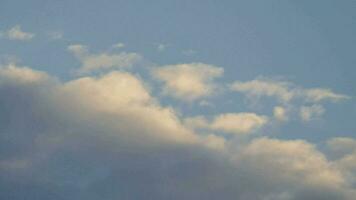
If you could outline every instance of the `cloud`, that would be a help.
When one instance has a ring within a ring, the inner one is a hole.
[[[263,137],[244,141],[229,140],[219,136],[193,130],[183,122],[178,114],[170,107],[162,106],[146,87],[144,81],[129,72],[115,71],[98,76],[87,76],[63,82],[43,72],[13,65],[0,67],[0,199],[56,199],[60,200],[129,199],[205,199],[210,200],[214,199],[299,200],[353,200],[355,192],[351,179],[346,178],[353,170],[345,170],[331,161],[311,143],[301,140],[282,140]],[[202,117],[202,127],[223,119],[238,119],[237,115],[246,118],[257,118],[252,113],[218,115],[210,121]]]
[[[352,138],[344,137],[336,137],[328,140],[327,143],[328,148],[334,152],[340,153],[343,155],[356,151],[356,140]]]
[[[159,68],[155,68],[152,73],[154,77],[164,83],[164,94],[183,100],[188,101],[192,101],[204,97],[211,95],[216,87],[213,80],[223,75],[223,68],[218,67],[201,63],[190,63],[188,64],[181,64],[164,66]]]
[[[229,86],[231,90],[244,94],[253,105],[260,101],[262,98],[267,97],[277,100],[277,104],[282,104],[273,107],[273,116],[279,121],[287,121],[291,116],[298,115],[302,121],[309,121],[320,118],[325,113],[325,109],[322,104],[325,102],[341,102],[339,101],[350,99],[347,95],[335,93],[331,89],[323,88],[305,88],[298,86],[291,82],[271,79],[263,77],[259,77],[253,80],[244,82],[236,81]]]
[[[221,114],[214,117],[211,121],[207,120],[204,116],[199,116],[187,118],[185,120],[185,124],[190,127],[198,129],[207,129],[213,131],[221,131],[226,133],[235,134],[247,134],[252,132],[260,128],[265,125],[268,121],[268,117],[255,114],[256,113],[224,113],[226,114]]]
[[[323,154],[317,150],[315,146],[303,140],[290,140],[286,141],[282,140],[266,138],[259,138],[254,140],[243,149],[241,154],[237,156],[236,160],[249,176],[257,176],[259,178],[259,182],[265,190],[278,190],[289,199],[325,199],[351,199],[355,192],[350,188],[345,187],[347,182],[341,171],[333,167]]]
[[[315,104],[317,105],[307,106],[302,106],[300,109],[300,118],[304,121],[310,121],[314,119],[318,119],[319,118],[324,114],[325,110],[323,106],[319,105]]]
[[[223,131],[228,133],[239,134],[244,134],[249,133],[261,127],[267,123],[268,119],[266,116],[261,116],[257,115],[254,113],[226,113],[228,114],[223,114],[216,117],[214,119],[211,125],[212,129],[217,130]]]
[[[293,140],[285,141],[276,139],[264,138],[259,138],[254,140],[243,149],[241,156],[238,158],[240,162],[244,162],[252,171],[254,167],[255,171],[262,170],[266,176],[267,179],[273,179],[273,175],[279,181],[283,180],[299,182],[303,182],[306,184],[317,185],[319,186],[331,184],[340,185],[344,184],[344,180],[341,173],[330,166],[324,155],[317,150],[314,145],[302,140]]]
[[[283,107],[279,106],[275,106],[273,111],[273,115],[275,118],[276,119],[279,121],[288,121],[288,119],[287,110]]]
[[[246,94],[249,98],[260,98],[264,96],[273,97],[277,98],[279,101],[283,102],[287,102],[291,100],[294,96],[294,92],[289,89],[291,83],[282,81],[277,81],[269,79],[264,79],[260,78],[262,79],[256,79],[251,81],[243,82],[235,81],[231,86],[231,90],[239,92]]]
[[[317,88],[311,88],[313,89],[308,89],[304,90],[304,95],[307,101],[312,102],[320,102],[324,100],[334,101],[335,102],[343,100],[349,99],[350,97],[346,95],[340,94],[335,93],[329,89]]]
[[[243,93],[247,95],[250,99],[259,98],[266,96],[269,97],[273,97],[283,103],[287,103],[293,100],[299,99],[307,102],[318,103],[322,101],[331,101],[335,102],[348,99],[351,97],[342,94],[338,94],[329,89],[321,88],[306,88],[299,87],[294,84],[290,82],[275,80],[261,77],[250,81],[242,82],[237,81],[230,85],[231,90]]]
[[[333,165],[335,166],[341,171],[345,174],[345,176],[348,180],[350,182],[354,185],[356,185],[356,141],[354,138],[344,137],[336,137],[329,139],[326,143],[328,148],[336,159],[333,161]]]
[[[207,119],[205,118],[207,117],[201,116],[196,116],[192,117],[188,117],[184,119],[184,123],[185,125],[194,129],[202,129],[209,128],[211,123],[209,123]]]
[[[27,32],[25,32],[22,30],[20,25],[15,25],[15,26],[11,28],[2,34],[2,35],[11,40],[23,40],[21,41],[31,40],[35,35],[35,34]]]
[[[140,55],[136,53],[128,53],[124,52],[118,53],[105,53],[107,52],[96,54],[90,54],[87,46],[81,45],[75,44],[77,45],[72,45],[68,46],[68,49],[82,64],[81,68],[78,71],[79,74],[88,73],[94,71],[103,70],[113,68],[121,69],[125,68],[129,68],[131,67],[142,59]]]
[[[157,50],[160,51],[165,51],[168,46],[167,44],[157,44]]]
[[[119,48],[117,49],[121,48],[124,48],[125,46],[125,44],[123,43],[117,43],[112,46],[115,48]]]
[[[6,66],[0,66],[1,73],[0,74],[0,78],[1,76],[0,82],[15,81],[18,83],[23,83],[21,84],[40,82],[49,78],[49,77],[46,73],[39,71],[34,70],[28,67],[18,67],[14,64],[9,64]]]

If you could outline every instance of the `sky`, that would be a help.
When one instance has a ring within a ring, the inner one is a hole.
[[[355,37],[356,2],[352,0],[279,1],[155,0],[151,1],[135,0],[69,0],[57,1],[31,0],[27,1],[0,0],[0,199],[108,200],[121,199],[205,199],[270,200],[352,200],[356,193],[356,74]]]

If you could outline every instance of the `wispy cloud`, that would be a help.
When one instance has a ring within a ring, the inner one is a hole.
[[[68,46],[68,49],[82,64],[81,68],[77,72],[81,74],[95,71],[108,69],[113,68],[120,69],[129,68],[140,61],[143,57],[137,53],[129,53],[125,52],[115,53],[103,52],[96,54],[91,54],[87,46],[77,44]]]
[[[211,120],[206,119],[204,116],[200,116],[188,118],[185,119],[185,123],[189,126],[193,128],[202,129],[207,129],[211,131],[218,131],[233,134],[249,134],[255,131],[268,123],[268,116],[259,115],[252,113],[223,113],[225,114],[220,114],[216,116]]]
[[[252,104],[259,102],[264,98],[268,97],[277,101],[277,104],[282,104],[275,107],[273,111],[275,118],[280,121],[286,121],[293,112],[297,111],[301,120],[306,122],[315,119],[319,119],[325,112],[325,108],[321,105],[325,102],[338,102],[350,99],[348,95],[337,93],[327,88],[304,88],[291,82],[271,79],[263,77],[258,77],[256,79],[244,82],[236,81],[229,86],[231,90],[244,94]]]
[[[325,110],[323,106],[319,105],[315,104],[317,105],[307,106],[302,106],[300,109],[300,118],[304,121],[310,121],[315,119],[319,119],[325,112]]]
[[[173,97],[175,97],[183,100],[190,101],[213,94],[214,90],[216,86],[214,82],[215,79],[222,76],[223,72],[223,68],[201,63],[190,63],[186,64],[169,65],[153,69],[152,73],[155,78],[163,82],[164,86],[164,93]]]
[[[1,35],[6,38],[12,40],[16,40],[27,41],[32,39],[35,35],[34,33],[27,32],[23,31],[20,25],[15,25],[15,26],[4,32]]]
[[[111,46],[114,48],[121,49],[119,48],[124,48],[126,45],[124,43],[118,42],[120,43],[117,43]]]
[[[340,94],[334,92],[330,89],[324,88],[304,88],[297,86],[291,82],[275,80],[266,78],[258,78],[253,80],[244,82],[236,81],[230,86],[231,90],[246,94],[250,98],[272,97],[275,98],[281,102],[287,103],[293,100],[298,99],[309,102],[317,103],[323,101],[333,101],[335,102],[343,100],[349,99],[350,97],[346,95]]]
[[[157,44],[157,50],[163,52],[161,51],[165,51],[168,46],[167,44]]]

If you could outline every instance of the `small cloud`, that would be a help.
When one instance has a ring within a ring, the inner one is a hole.
[[[254,113],[226,113],[228,114],[223,114],[216,117],[213,121],[211,125],[211,128],[215,130],[219,130],[223,131],[227,133],[238,134],[245,134],[250,133],[266,124],[268,122],[268,118],[265,116],[261,116]]]
[[[168,46],[168,44],[157,44],[157,50],[160,51],[165,51]]]
[[[265,96],[277,98],[280,102],[288,102],[295,96],[294,91],[290,89],[290,88],[292,84],[288,82],[282,81],[278,81],[270,79],[262,78],[257,78],[257,79],[245,82],[236,81],[230,86],[231,90],[243,93],[244,94],[250,99],[258,99]]]
[[[307,102],[317,103],[323,101],[331,101],[335,102],[343,100],[349,99],[350,97],[346,95],[340,94],[334,92],[330,89],[324,88],[305,88],[299,87],[292,83],[287,81],[282,81],[270,79],[268,78],[260,77],[253,80],[244,82],[237,81],[230,85],[231,90],[243,93],[244,94],[251,99],[258,99],[262,97],[272,97],[278,100],[283,103],[287,103],[293,100],[298,99]]]
[[[11,63],[5,66],[0,66],[0,79],[16,80],[17,83],[26,83],[26,84],[39,82],[48,79],[49,77],[46,73],[39,71],[34,70],[28,67],[20,67],[15,64]]]
[[[124,48],[125,46],[125,44],[123,43],[117,43],[111,46],[114,48],[118,48],[116,49]]]
[[[3,36],[1,37],[6,37],[7,39],[14,40],[23,40],[21,41],[31,40],[35,35],[35,34],[27,32],[25,32],[22,30],[20,25],[15,25],[15,26],[11,28],[5,32],[1,34]]]
[[[288,121],[288,119],[287,110],[283,107],[279,106],[275,106],[277,107],[274,107],[273,114],[275,119],[277,119],[279,121]]]
[[[207,129],[213,131],[221,131],[226,133],[235,134],[248,134],[253,132],[258,129],[264,125],[268,122],[268,116],[258,115],[254,113],[225,113],[215,116],[212,120],[208,120],[203,116],[199,116],[187,118],[184,120],[184,124],[194,129]]]
[[[187,64],[181,64],[164,66],[153,70],[153,76],[164,83],[164,94],[180,99],[187,101],[192,101],[213,94],[215,88],[214,79],[223,76],[223,68],[218,67],[211,65],[200,63],[191,63]]]
[[[311,106],[302,106],[300,109],[300,117],[302,120],[303,121],[307,122],[315,119],[319,119],[325,112],[325,110],[323,106],[319,105],[313,105]]]
[[[304,91],[304,95],[307,101],[312,102],[319,102],[325,100],[329,100],[335,102],[339,101],[344,100],[350,99],[350,97],[346,95],[340,94],[335,93],[329,89],[319,88],[312,88],[310,89],[305,89]]]
[[[135,64],[142,59],[141,55],[134,53],[125,53],[127,52],[114,53],[104,52],[96,54],[91,54],[87,46],[77,44],[68,46],[68,49],[82,64],[81,68],[78,71],[78,73],[87,73],[100,70],[112,68],[118,68],[122,69],[125,68],[129,68]]]

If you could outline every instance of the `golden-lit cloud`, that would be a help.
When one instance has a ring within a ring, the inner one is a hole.
[[[159,68],[155,68],[152,73],[155,78],[163,82],[164,86],[163,87],[164,94],[180,99],[188,101],[196,100],[196,99],[208,96],[213,94],[216,87],[213,80],[221,76],[222,76],[224,69],[218,67],[206,64],[200,63],[190,63],[188,64],[181,64],[164,66]]]

